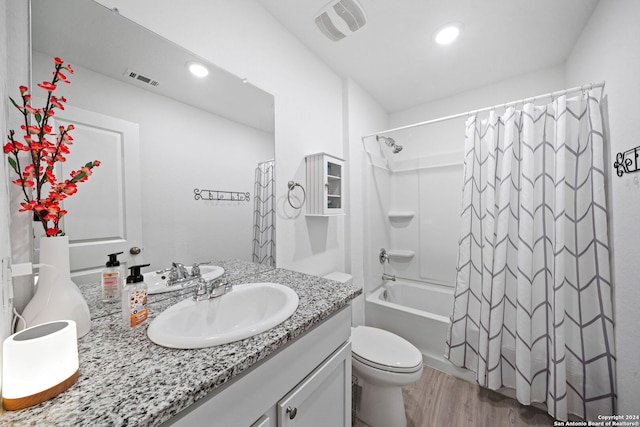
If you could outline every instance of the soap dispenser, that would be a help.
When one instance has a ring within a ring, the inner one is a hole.
[[[109,259],[105,265],[105,267],[102,271],[101,277],[102,299],[103,302],[113,302],[119,300],[121,297],[121,291],[124,281],[124,274],[121,269],[117,256],[124,252],[119,252],[117,253],[108,254]]]
[[[144,276],[140,273],[140,268],[149,266],[151,264],[129,266],[130,274],[126,279],[126,283],[123,289],[122,300],[122,314],[124,327],[127,329],[135,327],[145,322],[148,316],[147,303],[147,297],[148,287],[144,280]]]

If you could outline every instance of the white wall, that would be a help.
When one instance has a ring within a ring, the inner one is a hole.
[[[354,285],[367,290],[371,272],[365,269],[365,256],[369,257],[371,249],[371,243],[366,244],[369,232],[369,228],[363,219],[367,216],[365,208],[368,192],[364,175],[369,172],[368,161],[365,156],[361,136],[386,128],[388,124],[388,114],[380,105],[353,80],[347,79],[345,83],[346,123],[348,123],[347,138],[348,145],[345,149],[348,163],[348,188],[346,194],[349,201],[347,205],[347,211],[349,215],[349,222],[347,228],[347,236],[346,261],[349,271],[353,275]],[[364,320],[363,295],[353,302],[353,325],[363,324]]]
[[[0,184],[0,260],[4,260],[11,255],[9,241],[9,197],[7,185],[8,168],[4,157],[0,163],[0,177],[2,177]],[[7,294],[10,290],[8,285],[8,280],[5,276],[4,268],[0,273],[0,341],[3,341],[9,335],[10,315],[10,307],[3,302],[7,299]],[[3,78],[0,82],[0,105],[0,134],[6,135],[8,130],[9,105],[6,101],[8,94],[7,81]],[[0,27],[6,28],[7,4],[3,2],[0,6]],[[9,63],[7,55],[0,56],[0,75],[6,76]],[[7,31],[0,31],[0,45],[4,53],[8,50],[7,37]]]
[[[640,173],[618,177],[612,167],[616,153],[640,146],[638,135],[638,107],[640,91],[640,27],[637,22],[640,15],[640,3],[636,0],[607,0],[599,2],[586,27],[567,61],[566,68],[566,79],[569,86],[606,80],[605,92],[608,104],[610,147],[608,162],[608,186],[610,198],[610,239],[613,251],[613,266],[618,382],[618,414],[638,414],[640,390],[640,364],[637,359],[640,352],[640,311],[638,307],[640,300],[640,229],[638,222],[640,210]]]
[[[19,95],[18,86],[28,82],[28,71],[29,63],[28,40],[25,26],[20,24],[27,20],[27,2],[10,1],[0,3],[0,76],[4,76],[0,80],[0,133],[2,137],[2,145],[6,144],[6,137],[9,129],[18,129],[21,117],[9,103],[8,95],[16,99]],[[20,232],[22,225],[30,223],[29,219],[21,218],[17,220],[18,212],[11,207],[17,206],[11,202],[8,186],[8,177],[15,178],[8,173],[14,174],[7,167],[6,157],[3,153],[0,163],[0,260],[16,262],[22,262],[30,259],[30,250],[24,251],[25,245],[19,246],[17,253],[13,253],[10,244],[10,224],[12,219],[20,225],[15,230]],[[12,280],[8,277],[8,273],[4,268],[0,273],[0,343],[11,334],[11,317],[13,302],[9,297],[14,294],[13,289],[14,282],[18,285],[29,281]],[[26,298],[19,300],[20,307],[26,303]],[[22,297],[25,293],[18,290],[18,296]],[[30,296],[33,290],[32,286],[27,292]],[[1,390],[2,375],[0,371],[0,392]],[[0,350],[0,367],[2,364],[2,354]],[[26,234],[25,241],[31,241]]]
[[[342,82],[339,77],[292,36],[254,0],[193,0],[185,8],[184,3],[171,0],[141,0],[134,2],[123,0],[99,0],[102,4],[118,8],[121,14],[233,73],[274,95],[275,99],[276,177],[276,198],[278,203],[276,257],[278,266],[314,274],[325,274],[331,271],[345,271],[344,216],[321,219],[307,219],[302,212],[291,209],[286,201],[287,181],[305,182],[304,155],[323,152],[343,158]]]
[[[188,264],[226,258],[251,260],[252,250],[253,198],[248,202],[216,201],[198,201],[194,199],[193,188],[254,193],[255,168],[259,162],[272,159],[274,147],[273,135],[194,108],[187,105],[88,70],[76,65],[71,84],[60,89],[71,105],[137,123],[140,130],[140,142],[144,261],[151,264],[150,270],[169,267],[173,261]],[[49,77],[52,67],[51,55],[33,52],[33,72],[35,81],[41,81]]]

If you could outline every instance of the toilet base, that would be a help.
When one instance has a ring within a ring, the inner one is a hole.
[[[356,410],[356,415],[360,420],[373,427],[406,427],[406,418],[402,393],[402,387],[398,386],[384,386],[364,380],[363,378],[359,378],[359,382],[362,387],[361,392],[360,402]]]

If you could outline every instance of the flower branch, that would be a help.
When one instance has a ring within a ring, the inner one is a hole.
[[[92,169],[99,166],[100,162],[96,160],[87,163],[78,170],[71,172],[69,179],[59,181],[55,174],[55,163],[66,161],[66,157],[70,152],[69,147],[74,141],[70,133],[74,128],[73,124],[58,127],[57,134],[49,123],[56,110],[64,110],[65,96],[58,97],[54,94],[59,82],[70,83],[65,73],[73,74],[73,68],[56,56],[52,80],[40,83],[36,85],[47,92],[45,108],[36,108],[31,103],[31,97],[26,86],[19,87],[22,102],[18,103],[10,97],[10,101],[23,114],[23,123],[20,127],[24,134],[23,141],[19,141],[14,130],[9,130],[8,141],[3,148],[4,153],[8,155],[8,163],[19,177],[11,182],[21,187],[25,199],[21,204],[20,212],[32,211],[34,216],[42,225],[47,236],[65,235],[58,224],[67,211],[61,208],[60,203],[66,198],[77,192],[77,183],[86,181],[92,173]],[[30,163],[23,168],[20,159],[22,151],[29,154]]]

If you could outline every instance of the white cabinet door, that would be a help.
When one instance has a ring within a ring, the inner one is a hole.
[[[345,175],[344,166],[344,160],[324,153],[305,156],[307,192],[306,194],[307,216],[319,216],[340,215],[344,214],[344,208],[345,204],[344,195],[344,179]]]
[[[350,342],[347,342],[335,352],[330,357],[277,404],[278,418],[278,426],[283,427],[301,426],[306,427],[346,427],[351,425],[351,351]]]
[[[264,415],[259,419],[255,422],[255,423],[250,426],[252,427],[272,427],[271,419],[268,415]]]
[[[71,133],[74,141],[66,160],[57,172],[59,179],[67,179],[71,170],[76,170],[89,161],[100,160],[101,165],[94,169],[88,181],[78,184],[78,192],[63,201],[64,208],[69,212],[63,219],[63,229],[70,239],[70,258],[72,277],[76,283],[98,282],[100,271],[108,259],[106,254],[124,252],[120,257],[122,265],[142,262],[142,255],[130,255],[131,247],[143,248],[140,191],[140,156],[138,124],[67,105],[63,111],[57,112],[55,126],[74,124],[75,128]]]

